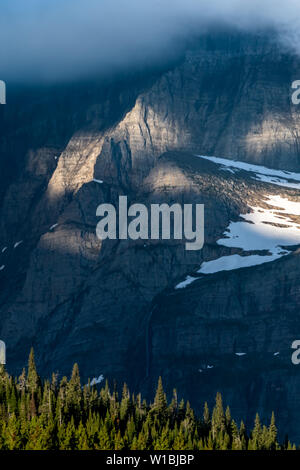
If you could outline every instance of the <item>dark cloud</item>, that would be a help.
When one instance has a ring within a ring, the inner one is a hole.
[[[257,28],[276,28],[282,41],[299,50],[300,12],[300,0],[199,0],[25,0],[2,0],[0,8],[0,77],[17,80],[59,80],[80,77],[94,72],[103,73],[126,66],[132,66],[157,61],[173,53],[186,37],[205,31],[213,25],[223,25],[246,30],[253,30]]]

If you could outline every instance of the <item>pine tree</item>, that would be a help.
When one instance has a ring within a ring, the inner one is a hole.
[[[210,425],[210,415],[209,408],[207,403],[206,401],[204,405],[203,420],[205,425],[209,427]]]
[[[114,450],[122,450],[124,447],[124,441],[121,435],[121,433],[119,430],[115,438],[114,446]]]
[[[35,362],[34,351],[32,347],[31,349],[28,361],[28,366],[27,383],[27,387],[29,391],[31,394],[36,393],[40,384],[40,379],[37,373]]]
[[[72,372],[71,378],[66,387],[65,403],[68,414],[73,417],[77,420],[79,420],[82,400],[82,392],[80,378],[79,369],[78,364],[74,364]]]
[[[5,425],[3,433],[4,434],[5,448],[6,446],[8,450],[18,450],[22,449],[22,442],[20,430],[20,423],[17,418],[14,412],[10,417],[8,421],[6,427]]]
[[[258,414],[256,414],[255,423],[255,425],[252,433],[252,437],[249,443],[250,450],[260,450],[261,448],[262,429],[261,426],[260,419]]]
[[[25,391],[26,387],[26,373],[25,368],[23,368],[22,373],[19,378],[18,387],[18,388],[21,392]]]
[[[214,440],[217,436],[225,431],[225,419],[223,407],[222,397],[220,393],[217,393],[215,406],[213,410],[211,428],[212,426],[212,434]]]
[[[8,450],[53,450],[57,449],[72,450],[78,449],[83,450],[95,449],[112,450],[130,449],[135,450],[195,450],[228,449],[239,450],[262,449],[275,450],[279,449],[274,413],[269,426],[262,425],[257,414],[250,440],[242,421],[239,429],[232,418],[228,406],[224,414],[221,394],[217,394],[215,406],[211,417],[206,402],[202,419],[197,419],[189,402],[185,405],[183,399],[178,406],[177,392],[173,391],[173,398],[169,406],[160,377],[153,405],[142,399],[141,394],[131,396],[125,384],[120,402],[116,384],[111,395],[107,381],[99,396],[96,388],[89,385],[81,387],[78,365],[74,365],[70,381],[64,376],[58,387],[55,373],[50,384],[48,380],[41,381],[36,370],[33,349],[30,354],[27,377],[24,370],[18,380],[10,376],[3,367],[0,372],[0,450]],[[286,437],[282,449],[294,450],[295,446]]]
[[[181,429],[180,429],[179,433],[176,435],[174,441],[173,446],[173,450],[185,450],[185,441],[184,434]]]
[[[164,427],[160,435],[156,440],[156,442],[154,446],[154,450],[168,450],[170,449],[169,434],[169,427],[167,426],[165,427]]]
[[[149,448],[147,447],[149,436],[148,432],[147,431],[146,433],[144,429],[141,429],[143,430],[139,433],[137,441],[137,450],[146,450]]]
[[[232,450],[242,450],[242,446],[241,437],[237,426],[234,420],[231,420],[231,431],[230,433],[232,437],[232,442],[231,446]]]
[[[246,450],[247,448],[248,443],[247,442],[247,434],[245,426],[243,421],[241,421],[239,433],[241,442],[241,450]]]
[[[225,423],[227,432],[230,432],[231,428],[231,414],[229,406],[227,406],[225,414]]]
[[[175,419],[176,420],[178,408],[178,400],[177,393],[176,389],[173,389],[173,396],[169,409],[169,414],[174,424]]]
[[[112,450],[112,443],[107,429],[105,425],[104,425],[102,426],[101,427],[98,435],[99,449],[100,450]]]
[[[268,449],[271,450],[275,450],[277,447],[277,430],[275,422],[275,415],[273,411],[272,413],[271,420],[269,428],[268,445]]]
[[[163,418],[166,416],[167,410],[167,401],[165,393],[163,388],[162,379],[163,378],[159,377],[158,384],[155,397],[153,409]]]
[[[71,419],[66,426],[66,427],[63,426],[64,430],[65,431],[61,433],[59,437],[59,448],[62,450],[76,450],[77,446],[77,435],[73,417]]]
[[[126,420],[128,416],[130,403],[130,395],[126,384],[124,384],[122,395],[122,399],[120,407],[120,416],[121,420]]]

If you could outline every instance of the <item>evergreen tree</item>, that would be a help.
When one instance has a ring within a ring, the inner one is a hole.
[[[272,413],[271,420],[268,431],[267,446],[268,450],[276,450],[277,446],[277,430],[275,422],[275,415],[273,411]]]
[[[66,386],[65,401],[66,410],[69,415],[73,417],[77,420],[79,420],[82,400],[82,391],[81,387],[79,369],[78,364],[74,364],[70,381],[68,383]]]
[[[33,394],[37,392],[40,382],[35,363],[35,360],[34,351],[32,347],[31,349],[28,361],[28,366],[27,383],[27,387],[30,393]]]
[[[259,450],[261,449],[262,439],[262,430],[259,416],[260,415],[256,414],[254,428],[252,433],[252,437],[249,443],[249,449],[252,450]]]
[[[158,384],[155,397],[153,409],[162,417],[164,418],[166,416],[167,408],[167,402],[166,395],[163,388],[162,379],[163,378],[159,377]]]
[[[174,440],[173,449],[174,450],[185,450],[185,441],[184,434],[181,429],[180,431],[176,436]]]
[[[111,394],[107,381],[99,393],[96,387],[87,386],[81,387],[78,365],[74,365],[70,379],[63,377],[58,385],[57,374],[53,374],[51,383],[47,380],[41,381],[38,375],[32,350],[29,358],[27,376],[24,370],[18,380],[9,375],[3,366],[0,371],[0,449],[5,450],[76,450],[120,450],[124,449],[141,450],[208,450],[215,449],[224,450],[231,449],[235,450],[258,449],[276,450],[280,448],[277,439],[277,431],[273,412],[269,426],[262,425],[257,414],[250,440],[242,421],[239,430],[228,408],[224,412],[221,394],[217,393],[216,404],[210,417],[207,402],[204,406],[203,419],[198,419],[189,403],[182,400],[178,406],[177,390],[173,390],[172,402],[168,405],[161,378],[159,379],[153,405],[149,405],[140,395],[135,396],[130,394],[128,387],[124,384],[121,401],[115,384]],[[292,450],[296,447],[286,438],[282,448]]]
[[[218,435],[224,433],[225,429],[225,417],[223,407],[222,397],[220,393],[217,393],[215,406],[213,410],[211,428],[212,426],[212,435],[213,439],[216,439]],[[222,438],[221,436],[220,439]]]

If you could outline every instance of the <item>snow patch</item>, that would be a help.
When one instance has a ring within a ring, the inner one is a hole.
[[[97,385],[101,383],[104,379],[104,376],[101,374],[97,379],[96,377],[92,379],[92,381],[90,383],[91,386]]]
[[[5,267],[5,265],[3,265],[0,267],[0,271],[2,271]]]
[[[181,289],[185,288],[199,278],[195,277],[187,276],[185,280],[185,281],[182,282],[177,285],[176,285],[175,289]]]
[[[206,275],[224,271],[229,271],[237,269],[250,267],[274,261],[291,253],[286,247],[300,245],[300,224],[292,220],[292,216],[300,216],[300,203],[289,200],[278,195],[267,195],[264,202],[271,208],[255,207],[249,207],[253,212],[239,215],[243,220],[236,222],[231,222],[223,235],[227,238],[222,238],[217,241],[217,245],[233,248],[239,248],[246,253],[223,256],[217,259],[203,262],[197,273]],[[175,287],[177,289],[185,288],[200,277],[187,276],[186,279]],[[255,255],[250,253],[255,251]]]
[[[103,184],[103,181],[101,180],[95,179],[94,177],[93,182],[100,184]]]
[[[265,256],[257,255],[242,256],[235,254],[237,255],[224,256],[212,261],[202,263],[201,268],[198,272],[204,274],[213,274],[217,272],[224,271],[229,271],[242,268],[250,267],[262,264],[273,261],[281,257],[282,255],[277,254]],[[284,254],[288,254],[287,250]]]
[[[251,207],[253,212],[239,215],[244,221],[235,222],[231,222],[224,234],[227,237],[216,241],[221,246],[239,248],[246,252],[257,251],[266,251],[270,254],[255,254],[244,256],[237,254],[222,257],[218,259],[202,263],[201,267],[198,273],[205,274],[212,274],[221,271],[225,271],[258,265],[276,260],[292,252],[281,247],[295,246],[300,244],[300,225],[291,219],[291,215],[300,215],[300,203],[291,201],[280,196],[268,195],[265,202],[273,208],[267,209],[260,207]]]
[[[2,253],[4,253],[7,249],[7,247],[5,247],[2,249]]]
[[[23,240],[19,241],[14,244],[14,249],[18,247],[19,245],[23,243]]]
[[[268,183],[283,187],[294,189],[300,189],[300,184],[296,183],[288,182],[287,180],[279,178],[274,178],[266,175],[256,174],[255,178],[254,179],[261,182]]]
[[[244,162],[236,161],[223,158],[209,156],[195,155],[199,158],[205,159],[221,166],[220,170],[229,170],[233,173],[237,171],[246,171],[252,173],[252,178],[259,181],[289,188],[300,189],[300,173],[291,172],[283,170],[277,170],[269,168],[264,166],[251,164]]]
[[[227,271],[259,265],[276,260],[291,253],[286,247],[300,245],[300,224],[294,222],[291,216],[300,216],[300,203],[289,200],[278,195],[268,195],[264,202],[271,208],[255,207],[250,207],[251,213],[239,215],[244,220],[237,222],[231,222],[224,233],[224,237],[216,242],[221,246],[242,249],[246,253],[224,256],[214,260],[203,262],[197,274],[212,274],[223,271]],[[283,170],[277,170],[257,165],[215,157],[196,155],[196,157],[205,159],[219,165],[221,170],[228,171],[232,173],[243,170],[252,173],[252,177],[257,180],[290,188],[300,189],[300,173],[291,172]],[[200,277],[187,276],[185,280],[177,285],[176,289],[185,288]]]

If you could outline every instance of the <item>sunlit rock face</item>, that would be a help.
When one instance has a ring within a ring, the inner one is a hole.
[[[153,165],[156,158],[166,151],[183,149],[207,155],[226,156],[230,158],[268,165],[275,168],[299,169],[300,161],[298,138],[299,131],[298,108],[292,104],[291,96],[292,92],[291,85],[294,77],[300,75],[299,62],[296,57],[285,55],[271,41],[264,38],[239,38],[223,37],[218,39],[212,38],[203,39],[200,47],[187,53],[184,62],[164,75],[148,90],[137,98],[135,106],[115,128],[107,134],[101,156],[96,165],[96,170],[108,177],[126,179],[126,170],[134,175],[146,172],[149,166]],[[111,155],[114,156],[114,169],[111,175]]]
[[[291,187],[256,178],[248,170],[234,171],[194,155],[216,156],[300,173],[298,138],[299,127],[298,110],[291,102],[291,82],[300,77],[300,59],[283,52],[271,39],[224,35],[204,38],[180,61],[166,70],[109,85],[102,83],[72,88],[16,94],[12,105],[0,109],[1,197],[0,248],[0,336],[7,344],[7,368],[19,373],[33,344],[41,372],[46,376],[52,369],[67,374],[75,360],[79,363],[84,378],[101,376],[127,382],[133,388],[151,396],[158,375],[163,375],[169,392],[175,386],[198,408],[218,390],[223,391],[238,418],[246,415],[250,421],[258,409],[264,418],[273,408],[286,429],[297,437],[298,379],[296,369],[291,365],[289,344],[298,333],[299,290],[297,286],[299,275],[297,243],[282,258],[257,266],[204,275],[200,273],[202,264],[230,256],[269,256],[268,252],[247,252],[238,244],[219,243],[228,228],[255,207],[270,208],[265,204],[269,197],[300,203],[297,179]],[[96,236],[96,207],[103,202],[118,204],[119,195],[127,195],[129,203],[205,203],[205,246],[201,252],[186,252],[185,241],[100,241]],[[188,276],[197,279],[183,289],[176,289]],[[300,222],[296,214],[290,221],[296,227]]]

